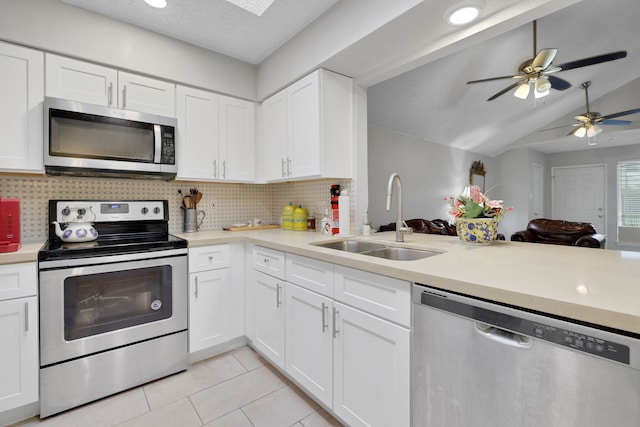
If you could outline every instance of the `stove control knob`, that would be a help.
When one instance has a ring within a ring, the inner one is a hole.
[[[79,216],[82,216],[86,214],[86,209],[82,208],[78,208],[77,212]]]
[[[62,209],[62,212],[61,210],[62,215],[67,216],[70,214],[70,209],[67,207],[66,207]]]
[[[148,209],[147,207],[143,207],[141,212],[146,215],[148,213]]]
[[[155,214],[159,214],[161,210],[160,209],[159,207],[155,207],[153,210],[153,211]]]

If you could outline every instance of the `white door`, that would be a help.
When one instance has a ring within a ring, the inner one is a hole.
[[[314,396],[327,406],[331,408],[333,381],[332,372],[333,362],[332,358],[333,348],[331,311],[333,306],[331,299],[289,283],[286,283],[286,370],[288,374]]]
[[[373,427],[410,426],[410,330],[334,301],[335,336],[334,343],[334,396],[333,411],[350,426],[368,426]]]
[[[255,272],[256,282],[256,323],[254,344],[259,351],[273,363],[280,368],[284,368],[285,348],[285,327],[284,322],[285,318],[284,299],[284,281],[275,278],[260,272]]]
[[[288,89],[289,115],[289,160],[288,171],[291,177],[304,177],[320,175],[320,90],[319,73],[314,73],[291,85]]]
[[[606,234],[605,225],[605,165],[596,165],[593,166],[559,167],[553,169],[553,189],[552,218],[556,219],[591,223],[599,233]]]
[[[287,177],[287,165],[288,157],[287,146],[288,142],[287,117],[287,102],[286,91],[283,90],[264,101],[262,106],[263,118],[263,141],[262,154],[263,158],[262,167],[262,178],[268,181],[273,180],[280,180]]]
[[[43,162],[43,115],[42,108],[44,96],[43,73],[43,56],[42,52],[0,42],[0,117],[2,117],[2,142],[0,142],[0,171],[15,172],[40,172],[44,171]]]
[[[533,218],[540,218],[544,216],[544,169],[542,165],[534,164],[533,167]]]
[[[39,372],[38,359],[38,343],[37,296],[28,298],[0,301],[0,342],[2,342],[2,349],[0,353],[0,413],[34,402],[38,401],[38,376]]]
[[[190,294],[189,317],[189,351],[193,352],[226,342],[230,339],[232,313],[230,313],[232,296],[230,292],[229,269],[212,270],[191,274],[189,288]]]
[[[175,84],[138,75],[124,72],[118,72],[118,108],[170,117],[176,117],[176,110],[175,106],[176,100],[176,88]]]

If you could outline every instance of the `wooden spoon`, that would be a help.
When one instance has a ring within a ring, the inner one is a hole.
[[[194,209],[195,209],[198,203],[199,203],[203,196],[203,193],[202,193],[198,191],[196,194],[195,200],[194,203]]]
[[[183,198],[183,202],[186,208],[189,209],[191,208],[191,198],[190,196],[186,196]]]

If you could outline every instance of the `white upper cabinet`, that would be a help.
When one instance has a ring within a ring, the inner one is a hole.
[[[43,53],[38,51],[0,42],[0,102],[0,117],[2,117],[3,141],[0,145],[0,171],[7,172],[43,172],[43,106],[44,93],[43,80],[44,65]]]
[[[219,100],[219,157],[222,161],[222,179],[238,182],[255,182],[255,104],[247,101],[220,95]]]
[[[193,88],[177,86],[177,107],[179,150],[178,162],[179,166],[178,179],[215,181],[254,182],[255,175],[255,107],[253,103]]]
[[[323,69],[314,72],[263,102],[263,152],[262,177],[265,181],[277,181],[299,179],[328,178],[352,178],[353,138],[353,92],[351,79]]]
[[[175,84],[121,71],[111,68],[51,54],[46,54],[46,92],[47,96],[137,111],[171,117],[175,117]]]

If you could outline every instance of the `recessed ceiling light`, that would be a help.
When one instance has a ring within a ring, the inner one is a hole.
[[[163,8],[167,6],[167,4],[166,0],[145,0],[146,3],[153,7],[158,8]]]
[[[263,13],[270,7],[274,0],[226,0],[229,2],[257,16],[262,16]]]
[[[448,24],[458,26],[467,24],[475,20],[480,16],[481,10],[481,6],[474,3],[465,2],[453,6],[448,9],[445,13],[445,19]]]

